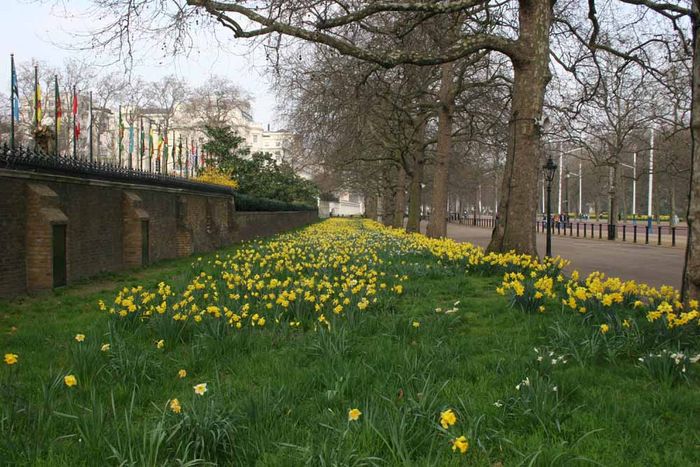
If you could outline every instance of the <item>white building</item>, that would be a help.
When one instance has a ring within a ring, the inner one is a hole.
[[[346,192],[341,193],[337,194],[337,200],[327,201],[319,200],[319,217],[323,218],[330,217],[342,217],[363,216],[365,209],[363,198],[359,195]]]

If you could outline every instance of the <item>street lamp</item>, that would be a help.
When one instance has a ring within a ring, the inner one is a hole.
[[[547,182],[546,224],[546,257],[552,257],[551,242],[551,185],[554,179],[554,178],[557,167],[550,154],[546,163],[543,167],[544,171],[544,175]]]

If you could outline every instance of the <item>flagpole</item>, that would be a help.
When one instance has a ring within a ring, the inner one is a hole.
[[[59,98],[58,79],[56,74],[55,77],[55,94],[54,99],[55,97],[54,103],[55,113],[54,117],[55,141],[55,152],[57,158],[60,154],[59,147],[59,118],[58,111],[60,96]]]
[[[122,107],[120,103],[119,108],[119,116],[118,139],[118,162],[120,168],[122,164],[122,136],[123,138],[122,129]]]
[[[39,101],[38,94],[38,65],[34,65],[34,89],[35,93],[34,98],[34,128],[35,126],[34,136],[35,148],[37,147],[37,143],[36,139],[38,131],[39,122],[38,115],[38,99]]]
[[[16,74],[15,71],[14,58],[14,54],[11,54],[11,88],[10,99],[11,109],[10,142],[11,147],[14,151],[15,145],[15,117],[16,119],[15,110],[15,86],[16,82],[15,78]]]
[[[91,164],[93,161],[93,120],[92,97],[92,91],[90,91],[89,96],[89,136],[89,160]]]
[[[77,109],[76,111],[77,105],[76,84],[73,87],[73,109],[72,113],[73,117],[73,158],[77,160],[77,138],[76,131],[77,125],[76,127],[77,119]]]

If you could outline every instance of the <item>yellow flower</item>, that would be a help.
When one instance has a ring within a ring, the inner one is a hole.
[[[600,328],[601,333],[605,334],[606,333],[609,331],[609,326],[606,324],[602,324],[601,323]]]
[[[469,448],[469,444],[465,436],[460,436],[452,441],[452,449],[455,453],[458,449],[461,454],[465,454]]]
[[[630,323],[629,320],[625,319],[622,324],[624,326],[622,327],[628,328],[630,327]]]
[[[178,377],[182,379],[183,377],[184,379],[187,375],[187,371],[184,369],[180,369],[178,372]]]
[[[420,327],[420,322],[416,321],[413,321],[412,324],[413,327],[416,328]]]
[[[4,355],[4,362],[8,365],[13,365],[17,363],[19,358],[17,354],[9,353],[8,353]]]
[[[362,413],[359,409],[355,408],[348,411],[348,421],[356,421],[361,417]]]
[[[169,406],[170,410],[175,413],[177,414],[181,413],[181,406],[177,398],[170,400]]]
[[[76,386],[77,384],[77,379],[74,375],[70,374],[72,375],[67,375],[64,377],[64,381],[65,385],[69,387]]]
[[[83,334],[76,334],[74,338],[77,342],[83,342],[85,339],[85,335]]]
[[[159,349],[163,349],[165,344],[163,339],[156,341],[156,347]]]
[[[103,352],[106,352],[110,350],[111,345],[108,343],[106,343],[102,345],[100,350]]]
[[[450,408],[445,411],[441,412],[440,417],[440,423],[443,428],[446,429],[450,426],[455,424],[457,420],[456,416]]]
[[[207,387],[207,383],[201,383],[194,386],[193,386],[195,394],[202,396],[208,390]]]

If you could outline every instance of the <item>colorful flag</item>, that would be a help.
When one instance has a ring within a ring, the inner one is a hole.
[[[56,95],[56,124],[58,131],[60,131],[62,122],[62,107],[60,95],[57,90]]]
[[[72,111],[74,122],[74,137],[76,140],[79,138],[81,130],[80,127],[80,123],[78,119],[78,97],[77,93],[74,88],[72,107]]]
[[[35,110],[37,113],[37,121],[40,125],[43,118],[42,105],[42,92],[41,87],[39,82],[37,82],[37,86],[35,92],[36,92],[35,97]]]
[[[15,120],[19,121],[20,108],[19,103],[19,97],[17,79],[16,71],[14,65],[14,60],[12,60],[11,79],[11,94],[12,106]]]

